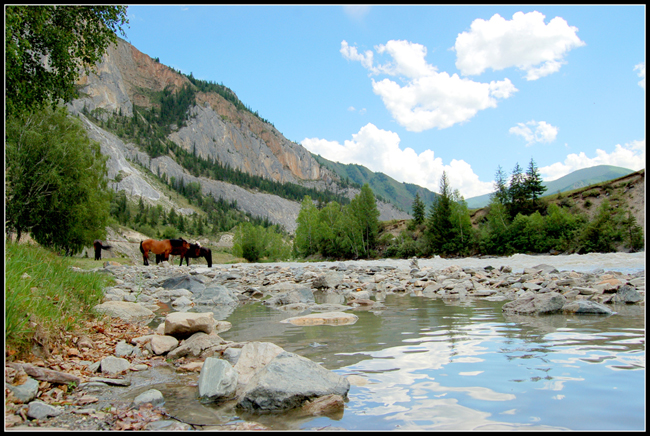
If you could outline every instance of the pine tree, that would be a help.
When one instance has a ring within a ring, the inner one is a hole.
[[[412,205],[413,217],[414,222],[416,225],[420,225],[424,222],[425,216],[425,204],[421,199],[418,192],[416,192],[415,198]]]
[[[440,192],[438,197],[435,199],[430,208],[430,215],[428,219],[426,233],[433,253],[440,254],[449,254],[453,249],[451,245],[455,235],[454,226],[451,220],[452,212],[451,188],[450,188],[446,172],[443,172],[440,182],[439,188]]]
[[[537,210],[539,204],[538,199],[547,189],[544,185],[538,170],[533,159],[531,158],[526,174],[526,178],[524,184],[524,189],[527,199],[529,199],[531,203],[530,212],[533,212]]]

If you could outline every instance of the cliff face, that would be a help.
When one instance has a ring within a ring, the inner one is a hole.
[[[111,46],[97,67],[97,72],[81,78],[79,82],[80,98],[68,104],[70,112],[80,116],[91,138],[100,142],[102,153],[109,157],[108,168],[109,185],[116,191],[124,191],[130,196],[138,196],[151,203],[161,204],[167,209],[171,207],[182,213],[192,213],[187,209],[180,210],[162,191],[147,173],[131,163],[135,161],[154,174],[162,174],[189,182],[199,182],[204,193],[229,201],[236,200],[240,209],[255,216],[268,217],[271,222],[283,225],[288,232],[295,231],[300,204],[274,195],[250,191],[227,183],[193,176],[169,157],[152,158],[133,144],[125,143],[119,138],[97,126],[81,114],[83,107],[88,110],[103,109],[107,114],[118,113],[127,116],[133,116],[133,105],[150,107],[156,104],[151,97],[152,93],[168,89],[177,90],[186,85],[193,86],[188,78],[157,62],[128,43],[120,39],[116,46]],[[321,190],[342,191],[337,183],[338,177],[326,168],[320,166],[307,150],[300,145],[288,140],[270,124],[264,122],[249,112],[239,110],[231,103],[218,94],[197,92],[195,105],[190,108],[187,125],[172,132],[168,138],[185,149],[205,158],[209,157],[221,163],[248,173],[280,182],[290,182]],[[381,220],[409,217],[389,204],[378,202]]]
[[[262,121],[249,112],[237,110],[234,105],[215,93],[198,93],[196,106],[190,109],[190,119],[185,126],[168,137],[180,146],[201,156],[212,158],[248,173],[281,182],[299,183],[303,180],[323,180],[330,177],[303,147],[286,139],[271,125]],[[125,41],[120,39],[117,45],[109,48],[96,72],[82,77],[78,84],[80,88],[82,97],[71,104],[77,112],[84,108],[91,110],[100,108],[110,112],[120,112],[128,117],[133,114],[133,104],[147,108],[155,104],[151,98],[151,93],[169,89],[173,91],[191,83],[187,78],[166,66],[155,61]]]

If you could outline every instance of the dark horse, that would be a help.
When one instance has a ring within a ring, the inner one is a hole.
[[[107,245],[103,245],[103,242],[100,240],[95,240],[93,244],[95,252],[95,260],[100,260],[101,258],[101,250],[104,249],[106,250],[111,248],[111,246]]]
[[[210,248],[203,247],[198,244],[191,244],[189,249],[183,254],[178,250],[172,249],[170,254],[175,255],[181,255],[179,266],[181,266],[184,258],[185,258],[187,266],[189,266],[189,258],[196,258],[203,257],[207,260],[208,267],[212,267],[212,254]],[[165,255],[160,255],[156,254],[156,263],[165,260],[169,260],[163,256]]]
[[[161,241],[150,239],[140,242],[140,250],[143,254],[144,265],[149,265],[148,259],[150,251],[157,255],[161,255],[163,259],[167,259],[175,248],[180,255],[184,256],[186,252],[190,247],[190,244],[182,238],[178,239],[168,239]],[[158,262],[158,256],[157,258],[157,264]]]

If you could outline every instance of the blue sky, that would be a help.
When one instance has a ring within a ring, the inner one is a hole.
[[[333,161],[360,164],[404,182],[416,183],[437,192],[442,171],[446,171],[451,186],[467,198],[491,192],[498,165],[509,175],[517,163],[525,169],[533,158],[544,180],[550,181],[582,168],[604,164],[637,170],[645,167],[645,5],[617,6],[375,6],[309,5],[157,6],[128,6],[129,23],[125,38],[139,50],[169,66],[200,79],[224,84],[235,92],[243,103],[272,123],[288,139],[299,143],[309,150]]]

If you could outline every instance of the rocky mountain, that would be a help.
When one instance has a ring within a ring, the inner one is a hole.
[[[438,194],[426,188],[410,183],[400,182],[381,172],[373,172],[364,166],[357,164],[343,164],[339,162],[334,162],[317,155],[315,158],[320,164],[329,169],[343,179],[348,180],[356,184],[361,185],[368,183],[376,195],[395,205],[404,211],[411,212],[416,193],[419,194],[421,200],[428,206],[434,201]]]
[[[136,107],[152,111],[160,110],[161,102],[155,98],[162,92],[176,94],[185,88],[192,88],[194,97],[188,108],[183,122],[170,125],[167,138],[183,149],[202,158],[218,162],[224,166],[280,183],[291,183],[320,191],[329,191],[351,198],[359,191],[343,185],[339,175],[322,165],[301,145],[288,140],[272,125],[249,110],[243,110],[242,105],[232,91],[224,87],[224,92],[202,91],[186,76],[154,60],[121,38],[117,45],[110,47],[94,73],[82,77],[78,83],[80,97],[68,105],[70,112],[80,117],[88,131],[90,137],[100,143],[102,153],[108,156],[108,175],[111,189],[124,192],[131,197],[141,197],[148,202],[162,205],[167,209],[173,207],[179,212],[187,214],[195,212],[188,208],[182,210],[163,191],[153,175],[165,175],[187,183],[199,182],[203,193],[229,201],[236,200],[240,210],[284,226],[287,231],[294,232],[300,203],[271,194],[249,190],[226,182],[194,176],[174,159],[173,153],[153,157],[137,144],[124,141],[114,134],[100,127],[84,114],[92,113],[104,119],[117,115],[129,117],[139,116]],[[380,220],[403,219],[409,216],[389,203],[378,201]]]

